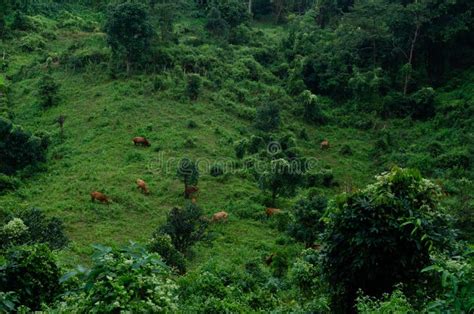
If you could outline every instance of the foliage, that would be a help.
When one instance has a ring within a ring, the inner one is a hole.
[[[244,2],[237,0],[224,0],[220,1],[215,1],[213,4],[217,9],[220,13],[223,20],[232,28],[244,23],[249,20],[248,10]]]
[[[188,203],[182,208],[175,207],[168,213],[166,223],[160,227],[155,234],[156,237],[161,234],[165,234],[169,235],[175,248],[182,253],[186,253],[192,245],[203,238],[208,223],[203,218],[203,214],[202,209],[195,204],[191,203]]]
[[[79,269],[64,276],[61,280],[66,281],[75,276],[81,280],[81,285],[76,292],[64,296],[63,300],[56,305],[58,312],[102,312],[106,313],[119,312],[174,312],[177,308],[177,286],[171,278],[168,267],[162,262],[160,256],[154,253],[149,253],[142,247],[135,244],[120,249],[113,250],[109,247],[95,246],[96,251],[93,257],[93,264],[89,270]]]
[[[33,167],[39,163],[46,161],[46,149],[47,147],[42,139],[28,132],[24,131],[21,127],[15,126],[8,120],[0,117],[0,159],[2,162],[0,165],[0,172],[10,175],[29,166]]]
[[[60,249],[64,247],[68,244],[69,240],[65,234],[63,222],[59,219],[55,217],[49,218],[39,209],[32,208],[27,210],[21,211],[18,216],[10,220],[2,227],[1,234],[0,248],[4,249],[16,245],[20,245],[34,243],[42,243],[46,244],[52,249]]]
[[[378,176],[376,182],[363,190],[347,196],[340,200],[335,207],[331,209],[329,225],[325,237],[323,268],[333,289],[333,307],[341,309],[350,309],[353,305],[357,290],[361,289],[363,293],[372,296],[379,296],[383,293],[390,292],[394,285],[401,282],[413,284],[419,281],[421,270],[429,264],[430,251],[437,249],[447,249],[449,242],[453,237],[439,203],[440,192],[438,187],[429,181],[422,178],[418,172],[407,169],[394,168],[389,172]]]
[[[435,300],[430,302],[427,306],[428,312],[445,312],[468,313],[474,311],[474,280],[473,251],[465,253],[465,258],[457,258],[453,259],[439,258],[435,260],[435,264],[425,268],[421,271],[434,274],[437,278],[439,289],[439,294]]]
[[[414,313],[415,311],[408,301],[406,297],[401,290],[397,289],[390,294],[384,294],[381,299],[376,299],[372,297],[361,295],[358,296],[356,306],[358,313],[365,314],[390,313]]]
[[[150,45],[153,34],[153,28],[149,21],[147,10],[142,4],[130,2],[125,2],[115,6],[110,9],[105,27],[107,35],[107,41],[111,48],[116,58],[120,58],[125,61],[128,74],[132,63],[138,63],[143,60],[150,48]]]
[[[295,206],[293,210],[294,222],[290,224],[288,233],[298,241],[305,243],[306,246],[310,246],[318,239],[320,234],[324,231],[324,224],[321,220],[325,213],[327,206],[327,199],[319,196],[312,196],[307,199],[301,199]]]
[[[304,91],[301,96],[303,103],[304,109],[303,113],[304,115],[304,119],[310,122],[321,125],[325,123],[327,119],[325,115],[322,111],[321,106],[318,100],[318,97],[314,95],[309,91]]]
[[[40,100],[40,103],[43,108],[50,108],[58,103],[58,95],[59,85],[50,74],[45,74],[42,78],[39,84],[39,90],[38,92]]]
[[[202,82],[201,77],[197,74],[190,74],[188,77],[186,89],[186,94],[189,98],[191,100],[196,101],[201,91],[202,86]]]
[[[302,182],[304,177],[303,176],[305,169],[303,169],[301,161],[297,159],[291,160],[281,158],[270,161],[266,170],[259,175],[259,187],[265,191],[270,191],[271,195],[271,206],[275,206],[276,198],[280,195],[293,195]]]
[[[61,291],[59,281],[60,275],[60,271],[56,264],[56,260],[47,246],[43,244],[38,244],[31,246],[20,246],[9,249],[5,255],[5,263],[0,269],[0,278],[2,287],[1,291],[14,291],[20,303],[27,306],[34,310],[39,310],[42,303],[50,303]]]
[[[180,180],[184,183],[185,187],[185,188],[191,185],[197,185],[199,177],[199,170],[195,162],[192,160],[188,158],[184,158],[182,159],[181,159],[178,165],[177,174]]]
[[[257,108],[257,111],[255,119],[255,127],[263,131],[270,131],[277,130],[280,125],[280,110],[278,106],[274,103],[268,103],[270,104],[263,105]]]
[[[167,234],[162,235],[158,234],[155,234],[148,244],[147,247],[149,251],[154,253],[158,253],[166,264],[171,267],[175,268],[178,273],[183,274],[186,272],[186,268],[185,259],[182,253],[176,250],[177,249],[173,246],[171,237]]]
[[[218,177],[223,175],[224,173],[224,168],[222,164],[218,163],[214,164],[213,164],[210,169],[210,175],[214,177]]]
[[[229,24],[223,19],[221,13],[217,7],[212,7],[209,12],[207,17],[207,21],[205,26],[208,31],[217,36],[224,37],[228,35]]]

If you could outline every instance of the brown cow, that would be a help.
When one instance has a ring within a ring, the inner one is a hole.
[[[136,184],[137,182],[137,188],[139,188],[143,193],[148,194],[149,194],[149,190],[145,181],[141,179],[137,179]]]
[[[323,150],[325,150],[329,149],[330,145],[328,140],[323,140],[320,144],[320,148]]]
[[[133,140],[134,145],[136,146],[141,145],[146,147],[150,147],[151,145],[149,141],[144,137],[135,137]]]
[[[96,200],[102,203],[104,203],[108,204],[109,202],[109,201],[108,197],[104,194],[96,191],[91,193],[91,201],[94,202]]]
[[[276,214],[282,213],[281,212],[281,210],[277,208],[266,208],[265,212],[268,218],[269,217],[270,217]]]
[[[195,192],[196,194],[199,190],[199,188],[195,186],[188,186],[185,188],[184,195],[186,199],[189,199]]]
[[[224,211],[222,211],[215,213],[212,217],[212,222],[218,222],[223,221],[221,222],[226,222],[228,217],[228,213]]]

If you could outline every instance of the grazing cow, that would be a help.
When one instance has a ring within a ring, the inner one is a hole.
[[[184,195],[186,199],[189,199],[195,192],[196,194],[199,190],[198,187],[194,186],[188,186],[185,188]]]
[[[142,190],[143,193],[148,194],[149,194],[149,191],[147,185],[145,181],[141,179],[137,179],[136,184],[137,182],[137,187],[141,190]]]
[[[329,149],[330,145],[328,140],[323,140],[320,145],[320,148],[323,150],[325,150]]]
[[[141,145],[146,147],[150,147],[151,145],[149,141],[145,138],[143,137],[135,137],[133,140],[134,145],[136,146]]]
[[[109,202],[109,201],[108,197],[104,194],[96,191],[91,193],[91,201],[94,202],[96,200],[102,203],[104,203],[108,204]]]
[[[266,208],[265,212],[268,218],[269,217],[270,217],[276,214],[282,213],[281,212],[281,210],[277,208]]]
[[[223,221],[221,222],[226,222],[228,217],[228,213],[224,211],[223,211],[215,213],[212,217],[212,222],[218,222]]]

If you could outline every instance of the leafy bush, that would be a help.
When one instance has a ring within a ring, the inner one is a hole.
[[[188,158],[185,158],[181,159],[178,165],[177,174],[179,178],[184,184],[185,191],[188,186],[193,185],[197,185],[199,178],[199,170],[195,162],[192,160]]]
[[[48,108],[53,106],[57,104],[58,100],[58,96],[59,86],[51,75],[47,74],[41,78],[39,85],[39,89],[38,94],[39,92],[40,103],[43,108]]]
[[[392,313],[414,313],[416,312],[410,304],[405,296],[402,291],[397,289],[391,294],[384,294],[382,298],[378,299],[371,297],[362,295],[358,296],[356,306],[358,313],[365,314]]]
[[[396,283],[416,283],[420,277],[420,271],[430,263],[430,251],[436,248],[447,249],[449,242],[453,237],[439,205],[440,190],[436,185],[422,178],[417,171],[395,168],[377,177],[377,181],[363,190],[342,198],[330,212],[330,219],[325,238],[323,269],[332,287],[333,293],[332,304],[334,309],[349,310],[354,304],[357,290],[361,289],[363,293],[372,296],[380,296],[386,292],[390,292]]]
[[[226,22],[230,27],[235,27],[249,20],[249,16],[247,8],[244,2],[237,0],[224,0],[220,1],[217,1],[213,3],[218,10],[221,14],[221,16]]]
[[[290,267],[288,276],[291,284],[296,286],[301,294],[305,299],[309,299],[320,298],[319,303],[319,312],[325,312],[329,311],[329,299],[327,293],[326,294],[327,288],[323,280],[324,277],[321,270],[320,254],[315,249],[305,249]]]
[[[313,196],[307,199],[303,199],[298,202],[293,210],[294,222],[289,227],[289,234],[298,241],[305,243],[307,246],[311,246],[317,240],[319,236],[324,230],[324,224],[321,220],[327,208],[327,199],[319,196]]]
[[[0,146],[4,148],[0,150],[0,160],[3,160],[0,164],[0,172],[5,174],[10,175],[29,166],[32,167],[36,166],[38,163],[46,161],[46,150],[45,143],[41,138],[32,135],[28,132],[24,131],[21,127],[15,126],[8,120],[0,117]]]
[[[242,159],[244,156],[246,152],[247,148],[247,140],[245,139],[243,139],[235,143],[234,148],[236,156],[238,159]]]
[[[176,250],[172,243],[171,237],[168,235],[155,234],[155,235],[148,244],[147,247],[150,252],[157,253],[161,256],[164,262],[169,266],[175,268],[178,273],[183,274],[186,272],[186,268],[185,259],[182,253]]]
[[[255,120],[255,127],[263,131],[269,131],[278,130],[280,123],[280,110],[278,106],[274,103],[270,103],[259,107],[257,109]]]
[[[429,266],[422,270],[424,272],[432,273],[436,276],[439,287],[438,289],[439,293],[436,300],[429,302],[427,309],[428,312],[445,313],[451,312],[456,313],[471,313],[474,309],[474,267],[472,261],[473,252],[472,250],[465,255],[466,259],[446,259],[440,258],[436,259],[434,265]]]
[[[309,172],[306,176],[306,180],[308,188],[309,187],[314,187],[318,186],[331,187],[335,184],[334,177],[334,175],[331,169],[321,169],[321,170]]]
[[[19,39],[21,40],[19,45],[20,49],[26,52],[31,52],[44,49],[46,46],[46,44],[42,36],[41,36],[37,34],[31,33]]]
[[[96,251],[93,257],[93,264],[90,270],[79,269],[64,276],[62,280],[67,282],[72,276],[80,279],[81,285],[76,292],[65,295],[62,301],[56,305],[56,310],[61,313],[83,313],[90,312],[113,313],[125,312],[138,313],[177,312],[177,286],[172,279],[168,268],[162,261],[158,254],[148,253],[143,247],[133,244],[121,249],[113,250],[109,247],[95,246]]]
[[[18,297],[19,303],[27,306],[33,310],[41,310],[41,303],[50,303],[61,292],[59,280],[60,278],[60,271],[56,264],[56,260],[47,246],[43,244],[38,244],[31,246],[20,246],[9,249],[5,255],[5,264],[0,269],[0,280],[2,287],[2,291],[13,291]]]
[[[214,177],[222,176],[224,173],[224,168],[222,164],[216,163],[217,164],[213,164],[210,169],[210,175]]]
[[[0,233],[1,238],[0,243],[2,248],[7,247],[11,245],[25,244],[29,238],[28,228],[20,218],[14,218],[4,225]]]
[[[353,153],[351,148],[348,144],[344,144],[341,148],[339,152],[341,155],[346,156],[351,156]]]
[[[19,213],[19,217],[28,228],[28,232],[30,240],[36,243],[47,243],[51,249],[59,249],[64,247],[68,244],[69,240],[65,234],[63,221],[56,217],[49,218],[39,209],[34,208],[26,210]]]
[[[226,37],[227,37],[228,33],[229,26],[227,22],[223,19],[221,13],[217,7],[212,7],[209,12],[206,23],[205,28],[210,32],[217,36]]]
[[[189,99],[193,100],[193,101],[197,99],[200,93],[202,86],[202,82],[201,77],[197,74],[190,74],[187,79],[186,94],[189,98]]]
[[[8,190],[13,190],[17,188],[19,186],[20,182],[19,180],[14,177],[5,175],[5,174],[0,173],[0,193],[1,193]]]
[[[202,239],[207,227],[207,221],[203,219],[203,214],[202,209],[195,204],[191,203],[187,203],[184,208],[173,208],[168,214],[166,223],[160,227],[155,234],[156,237],[161,234],[165,234],[169,235],[175,248],[182,253],[186,253],[190,247],[196,242]]]
[[[303,103],[303,114],[305,120],[316,124],[320,125],[325,123],[327,119],[321,108],[321,106],[318,100],[318,97],[314,95],[309,91],[305,90],[301,96]]]

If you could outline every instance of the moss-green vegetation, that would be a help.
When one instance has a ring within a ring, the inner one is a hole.
[[[465,301],[472,288],[472,256],[464,250],[473,239],[474,141],[474,81],[472,55],[473,6],[467,1],[416,1],[319,1],[254,0],[249,15],[247,1],[231,0],[208,4],[204,1],[150,1],[141,5],[106,1],[40,1],[30,2],[0,0],[6,9],[0,13],[0,219],[4,257],[18,245],[20,254],[46,255],[44,263],[57,264],[64,275],[80,264],[125,278],[130,266],[142,280],[116,287],[110,299],[101,299],[102,311],[165,309],[184,312],[248,312],[252,311],[327,312],[342,309],[371,313],[393,308],[455,310],[460,300],[470,303],[461,310],[473,310],[472,299]],[[68,274],[55,291],[71,291],[73,295],[40,297],[48,310],[89,311],[99,295],[108,293],[105,281],[79,271]],[[42,216],[34,231],[58,235],[43,241],[55,250],[55,258],[39,245],[30,246],[32,225],[21,216],[33,208],[41,208],[53,223]],[[39,310],[39,302],[2,285],[0,310],[10,311],[23,304]],[[386,189],[374,189],[374,176],[395,166],[419,169],[420,173],[394,169],[396,198]],[[373,270],[388,255],[406,276],[392,276],[386,286],[373,284],[387,273]],[[421,204],[406,181],[421,189],[429,185],[421,176],[439,185],[440,193]],[[427,244],[438,228],[449,224],[449,251]],[[163,299],[148,291],[152,304],[144,305],[138,291],[156,283],[173,296]],[[463,290],[463,295],[438,282],[437,273],[449,272]],[[414,262],[406,262],[405,255],[390,251],[392,242],[396,248],[414,244]],[[388,232],[382,239],[364,234],[364,222]],[[94,190],[106,194],[110,203],[90,202]],[[366,241],[383,241],[372,255]],[[134,145],[134,137],[145,137],[152,145]],[[366,216],[366,210],[387,214],[389,226],[377,214]],[[149,194],[137,188],[137,179],[145,180]],[[211,215],[223,211],[229,215],[225,222]],[[121,300],[121,289],[136,289]],[[430,264],[438,265],[435,271],[420,272]],[[433,222],[431,209],[443,217]],[[451,256],[464,255],[453,266]],[[405,232],[407,222],[419,227]],[[399,233],[403,235],[404,243],[395,242]],[[344,256],[337,253],[339,245],[344,247]],[[131,241],[144,244],[124,247]],[[348,252],[357,247],[360,255]],[[126,263],[143,263],[135,268]],[[281,211],[266,211],[267,206]],[[350,223],[354,230],[343,229]]]

